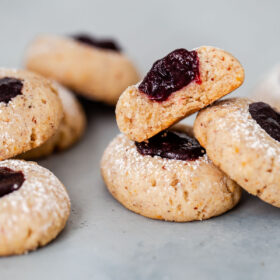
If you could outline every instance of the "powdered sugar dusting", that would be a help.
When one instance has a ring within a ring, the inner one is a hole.
[[[22,171],[26,179],[20,189],[0,198],[0,241],[2,232],[9,234],[4,238],[12,238],[13,233],[19,232],[22,225],[31,226],[32,222],[42,225],[41,226],[40,230],[44,231],[55,224],[59,224],[61,219],[62,221],[68,217],[70,204],[68,195],[64,187],[58,179],[48,170],[35,163],[18,160],[6,160],[0,162],[0,167],[7,167],[15,171]]]
[[[113,142],[112,146],[114,154],[121,155],[115,158],[115,164],[122,173],[126,174],[127,172],[131,172],[131,170],[136,169],[138,174],[145,170],[155,170],[159,165],[164,166],[164,170],[169,171],[176,174],[176,169],[189,167],[192,171],[196,169],[203,163],[210,163],[210,160],[206,154],[196,160],[192,161],[185,161],[181,160],[171,159],[164,158],[157,156],[152,157],[148,155],[143,156],[138,152],[136,147],[134,141],[129,140],[124,134],[120,134]],[[111,172],[108,169],[107,172]]]
[[[243,140],[244,143],[246,143],[247,147],[257,150],[261,150],[265,152],[268,158],[273,158],[280,162],[280,143],[268,135],[251,116],[249,112],[249,105],[253,102],[248,99],[230,99],[219,105],[226,110],[231,110],[234,115],[235,122],[230,131],[233,141],[237,140],[239,142]],[[223,118],[218,118],[214,121],[218,123],[219,129],[227,131],[228,122],[225,122]],[[242,102],[242,105],[239,103]]]
[[[102,158],[101,165],[102,174],[109,190],[116,199],[129,209],[135,212],[148,217],[173,221],[186,221],[202,219],[224,212],[235,205],[240,196],[239,189],[234,182],[230,183],[229,178],[215,166],[206,154],[193,161],[190,161],[162,158],[158,156],[143,155],[138,152],[135,142],[128,139],[124,134],[120,134],[112,141],[106,149]],[[191,133],[186,126],[184,132]]]

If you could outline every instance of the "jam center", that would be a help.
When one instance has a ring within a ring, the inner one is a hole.
[[[5,167],[0,167],[0,197],[2,197],[10,193],[19,189],[22,185],[25,179],[23,173],[20,171],[13,171],[12,169]]]
[[[138,152],[143,155],[158,156],[164,158],[180,160],[195,160],[202,156],[206,153],[204,148],[200,146],[197,140],[190,136],[185,133],[169,131],[164,131],[143,142],[135,142]]]
[[[185,49],[177,49],[167,55],[163,58],[155,62],[150,70],[139,86],[139,90],[146,94],[150,100],[154,100],[159,102],[167,100],[170,95],[174,92],[181,89],[186,86],[194,80],[198,83],[200,83],[199,64],[198,56],[196,51],[189,51]]]
[[[21,95],[22,93],[23,84],[21,80],[14,78],[9,77],[5,77],[0,79],[0,102],[9,103],[9,101],[12,101],[10,100],[18,95]]]
[[[99,48],[111,50],[118,52],[122,51],[121,50],[117,43],[112,40],[98,40],[88,35],[84,34],[76,34],[78,35],[74,35],[73,38],[78,41],[85,44]]]
[[[249,106],[249,111],[253,119],[259,124],[261,128],[265,130],[267,134],[269,134],[271,137],[280,142],[280,114],[274,110],[271,106],[263,102],[254,102],[256,103],[251,103]]]

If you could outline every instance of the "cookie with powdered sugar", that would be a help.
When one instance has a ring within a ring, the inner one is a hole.
[[[77,99],[74,94],[64,87],[57,83],[55,83],[55,87],[56,87],[63,106],[64,115],[59,127],[57,131],[53,136],[40,146],[25,153],[18,156],[18,158],[26,159],[27,160],[32,159],[36,159],[47,156],[51,154],[56,151],[62,151],[69,148],[77,142],[82,136],[85,130],[86,124],[86,120],[85,113],[81,105]]]
[[[59,126],[63,115],[62,105],[56,89],[50,81],[41,76],[25,70],[18,70],[0,69],[0,160],[10,158],[29,150],[38,147],[54,134]]]
[[[29,46],[26,57],[26,67],[47,77],[52,78],[81,95],[89,99],[94,100],[101,101],[111,105],[115,105],[120,95],[126,87],[137,82],[139,77],[134,65],[119,48],[114,41],[104,40],[98,40],[88,35],[80,34],[82,35],[70,36],[40,35]]]
[[[101,163],[101,172],[108,189],[115,198],[128,209],[139,214],[150,218],[170,221],[183,222],[207,219],[222,214],[234,207],[241,198],[241,188],[228,177],[209,160],[204,150],[192,136],[192,128],[184,126],[177,127],[159,134],[144,142],[134,142],[123,134],[118,135],[109,145],[103,155]]]
[[[153,136],[163,130],[178,122],[182,119],[198,111],[237,88],[243,83],[244,77],[244,70],[238,60],[226,51],[214,47],[204,46],[191,51],[184,49],[178,49],[170,53],[165,57],[155,62],[143,81],[136,85],[128,87],[119,98],[116,109],[116,118],[119,129],[132,140],[141,142]]]
[[[33,162],[27,162],[20,160],[6,160],[0,162],[0,256],[6,255],[21,254],[45,245],[55,238],[64,228],[70,212],[70,201],[65,188],[61,182],[48,170]]]
[[[280,208],[280,114],[269,105],[263,102],[255,102],[248,99],[236,98],[217,102],[213,105],[201,111],[196,118],[194,126],[194,133],[201,145],[205,148],[210,159],[233,180],[250,193],[275,206]]]

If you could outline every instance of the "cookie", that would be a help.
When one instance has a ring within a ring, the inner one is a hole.
[[[35,249],[40,246],[44,246],[56,237],[64,228],[70,212],[70,203],[68,195],[62,183],[48,170],[40,166],[33,162],[27,162],[20,160],[6,160],[0,162],[0,256],[18,254],[22,254]]]
[[[55,151],[61,151],[66,149],[70,147],[78,141],[84,133],[86,125],[86,119],[84,111],[82,107],[76,97],[68,90],[64,87],[55,82],[57,90],[63,106],[64,116],[58,129],[56,133],[48,140],[40,146],[25,153],[17,157],[22,158],[27,160],[32,159],[36,159],[47,156],[51,154]]]
[[[244,70],[238,61],[230,54],[222,50],[212,47],[201,47],[190,52],[184,49],[178,49],[172,52],[162,59],[156,61],[144,79],[140,84],[128,87],[120,97],[116,109],[116,113],[117,123],[121,132],[125,134],[132,140],[140,142],[149,138],[189,115],[212,103],[216,100],[229,93],[241,85],[244,79]]]
[[[80,94],[90,99],[104,102],[113,105],[115,105],[122,91],[128,86],[137,82],[139,78],[136,70],[134,66],[113,42],[103,41],[97,41],[90,37],[83,35],[81,36],[67,37],[48,35],[43,35],[36,38],[31,44],[27,51],[26,66],[29,69],[56,80]]]
[[[272,69],[255,88],[252,93],[250,98],[259,101],[263,101],[270,104],[271,106],[275,107],[280,108],[280,65],[278,65]]]
[[[280,120],[280,114],[267,104],[262,102],[255,102],[248,99],[237,98],[218,102],[200,112],[195,120],[194,131],[196,137],[202,146],[206,148],[207,153],[210,159],[233,180],[250,193],[275,206],[280,208]]]
[[[127,208],[136,213],[150,218],[170,221],[183,222],[207,219],[221,214],[233,208],[240,201],[241,191],[239,186],[215,166],[208,158],[204,150],[192,136],[192,130],[184,125],[168,131],[164,131],[145,142],[134,142],[123,134],[118,135],[107,147],[101,161],[101,172],[108,189],[117,200]]]
[[[20,70],[16,70],[0,69],[0,156],[0,160],[7,159],[39,146],[53,135],[57,129],[61,121],[63,114],[62,104],[56,90],[50,81],[38,75],[28,71]]]

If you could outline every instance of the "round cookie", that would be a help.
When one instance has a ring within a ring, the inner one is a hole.
[[[280,65],[277,65],[271,70],[255,88],[252,93],[251,98],[258,101],[263,101],[270,104],[271,106],[275,107],[280,108]]]
[[[193,137],[190,127],[180,126],[175,129],[184,134],[178,134],[168,131],[151,138],[148,142],[137,143],[128,139],[124,134],[118,135],[109,145],[105,151],[101,161],[101,172],[108,189],[115,198],[128,209],[146,217],[170,221],[183,222],[207,219],[221,214],[233,208],[241,198],[241,189],[235,182],[230,179],[209,160],[203,149]]]
[[[0,256],[18,254],[22,254],[35,249],[40,246],[44,246],[56,237],[63,229],[69,216],[70,210],[70,203],[68,195],[62,183],[48,170],[40,166],[33,162],[27,162],[20,160],[6,160],[0,162]]]
[[[213,105],[201,111],[196,118],[194,126],[194,132],[196,137],[202,146],[206,148],[207,153],[210,159],[219,167],[242,187],[250,193],[275,206],[280,208],[280,115],[267,104],[262,102],[254,102],[248,99],[236,98],[217,102]]]
[[[38,75],[28,71],[20,70],[16,70],[0,69],[0,156],[0,160],[7,159],[39,146],[53,135],[57,129],[61,121],[63,114],[62,105],[56,89],[50,81]]]
[[[212,47],[204,46],[192,51],[188,51],[184,49],[178,49],[172,52],[162,59],[156,61],[142,82],[137,85],[128,87],[120,97],[117,104],[116,113],[117,123],[121,132],[125,134],[132,140],[141,142],[149,138],[189,115],[197,111],[234,90],[241,85],[244,79],[244,70],[239,61],[230,54],[222,50]]]
[[[138,74],[133,64],[111,43],[101,41],[97,41],[92,38],[84,36],[67,37],[48,35],[43,35],[37,37],[31,44],[28,49],[26,60],[26,67],[29,69],[56,80],[80,94],[90,99],[104,102],[113,105],[115,105],[122,91],[128,86],[137,82],[139,78]]]
[[[59,127],[57,131],[53,136],[40,146],[25,153],[20,155],[19,157],[27,160],[32,159],[36,159],[47,156],[51,154],[55,151],[61,151],[66,149],[70,147],[78,141],[84,133],[86,125],[86,119],[84,111],[82,107],[77,99],[74,94],[62,86],[57,83],[55,83],[57,90],[63,106],[64,116]]]

